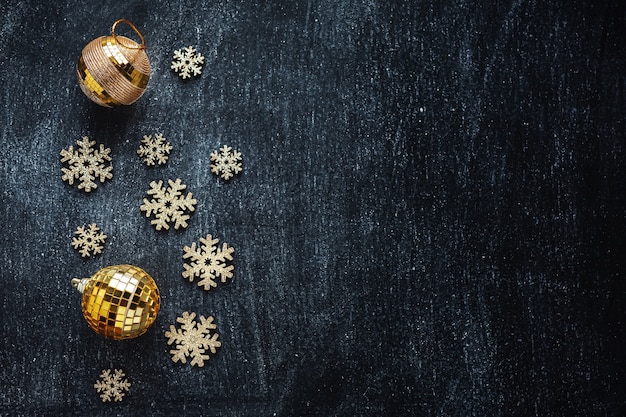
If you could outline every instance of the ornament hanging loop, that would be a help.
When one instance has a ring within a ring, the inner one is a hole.
[[[120,19],[115,21],[111,29],[111,34],[114,39],[119,43],[125,47],[129,49],[133,49],[144,50],[148,48],[145,44],[145,39],[143,35],[133,23],[126,19]],[[139,37],[141,41],[141,45],[135,47],[133,46],[129,46],[120,41],[116,36],[115,31],[116,28],[119,23],[123,23],[131,27]]]

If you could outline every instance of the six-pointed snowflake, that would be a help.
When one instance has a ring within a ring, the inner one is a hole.
[[[177,322],[181,324],[181,328],[177,330],[174,325],[170,325],[170,330],[165,332],[165,336],[168,338],[168,345],[176,343],[176,349],[170,350],[173,362],[177,363],[179,361],[185,364],[189,356],[191,359],[190,365],[194,366],[203,367],[205,361],[209,360],[209,355],[205,353],[208,348],[215,355],[217,348],[222,345],[218,340],[219,334],[212,332],[217,327],[213,322],[213,316],[206,318],[200,315],[200,322],[195,322],[196,313],[192,313],[184,312],[182,316],[177,318]]]
[[[200,75],[202,70],[202,66],[204,62],[204,57],[196,51],[194,47],[190,46],[183,49],[175,50],[174,53],[174,58],[171,65],[171,69],[178,73],[184,79],[189,78],[193,75],[194,76]]]
[[[241,153],[226,145],[219,149],[222,152],[214,151],[210,157],[211,162],[210,168],[213,173],[220,176],[225,180],[228,180],[235,174],[242,172]]]
[[[167,163],[168,156],[172,149],[171,145],[160,133],[155,135],[153,139],[151,135],[143,135],[142,143],[136,153],[142,158],[144,163],[149,166],[155,165],[157,163],[160,165]]]
[[[184,229],[188,226],[187,221],[190,216],[185,211],[194,212],[197,201],[193,198],[191,192],[184,196],[182,195],[182,191],[186,189],[186,185],[182,184],[180,179],[173,181],[168,179],[169,187],[163,187],[163,180],[150,182],[150,189],[147,194],[155,197],[150,200],[144,197],[140,210],[146,212],[146,217],[150,217],[153,213],[156,218],[150,221],[158,231],[164,228],[169,230],[169,223],[174,222],[174,227],[177,231],[181,225]]]
[[[226,261],[232,261],[234,249],[224,242],[221,249],[217,247],[218,239],[213,239],[209,233],[205,238],[200,238],[201,246],[196,246],[196,242],[192,243],[191,247],[185,246],[183,257],[185,259],[190,259],[190,263],[184,263],[184,270],[182,274],[183,278],[187,278],[192,283],[195,277],[202,278],[198,282],[198,286],[202,286],[207,292],[213,287],[217,287],[216,278],[220,278],[222,282],[226,282],[227,278],[233,278],[234,265],[226,265]]]
[[[125,374],[122,370],[116,369],[112,375],[109,368],[108,370],[103,370],[100,376],[101,380],[97,380],[94,387],[100,395],[103,402],[110,401],[121,401],[126,392],[124,391],[128,391],[131,385],[126,378],[124,379]]]
[[[101,253],[104,247],[104,244],[107,237],[99,228],[95,223],[93,223],[86,226],[79,226],[75,232],[75,235],[72,239],[72,246],[79,251],[82,257],[87,257]]]
[[[99,150],[92,148],[97,142],[91,141],[86,135],[82,139],[77,141],[78,148],[75,151],[73,145],[66,149],[61,150],[60,154],[62,163],[67,163],[69,167],[62,167],[63,174],[62,179],[72,185],[75,179],[79,181],[78,188],[88,192],[98,187],[94,180],[99,179],[100,183],[112,178],[112,166],[105,163],[111,161],[110,153],[112,149],[106,148],[100,143]]]

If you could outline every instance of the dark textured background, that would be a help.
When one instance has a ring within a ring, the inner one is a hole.
[[[0,168],[1,276],[0,415],[303,416],[618,416],[626,414],[626,362],[624,257],[625,209],[625,14],[623,1],[281,1],[200,1],[132,0],[100,2],[3,1],[1,7],[0,78],[2,85]],[[151,272],[163,292],[162,310],[153,328],[137,340],[113,342],[94,334],[82,319],[79,294],[69,285],[70,279],[116,263],[133,263]],[[79,53],[90,40],[109,33],[112,22],[123,17],[136,23],[147,39],[153,70],[147,93],[132,107],[108,110],[90,103],[79,89],[73,72]],[[202,369],[171,362],[164,332],[184,310],[215,316],[223,347]],[[182,279],[182,248],[208,233],[235,247],[235,279],[208,293]],[[199,202],[186,230],[157,233],[138,209],[151,181],[180,177]],[[61,181],[59,152],[84,135],[112,148],[114,178],[88,195]],[[96,221],[109,236],[102,256],[84,261],[69,245],[76,226]],[[92,387],[102,368],[123,368],[133,386],[122,403],[102,403]],[[226,143],[243,152],[244,173],[226,184],[209,172],[209,153]],[[175,148],[166,167],[146,168],[135,153],[142,135],[163,132]],[[185,83],[169,70],[173,50],[193,44],[207,59],[202,76]]]

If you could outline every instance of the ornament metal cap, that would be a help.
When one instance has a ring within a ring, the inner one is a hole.
[[[85,278],[79,279],[75,278],[71,280],[71,285],[75,288],[82,294],[87,283],[91,278]]]
[[[90,278],[72,279],[70,284],[82,293],[82,313],[89,326],[96,332],[104,337],[119,340],[132,338],[143,335],[154,322],[160,308],[160,296],[158,288],[151,276],[142,269],[133,265],[123,264],[103,268],[97,272]]]

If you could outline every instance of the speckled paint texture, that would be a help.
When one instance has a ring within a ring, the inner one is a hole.
[[[0,3],[0,416],[25,416],[620,416],[626,414],[624,241],[626,212],[624,178],[626,19],[622,1],[387,1],[125,0],[101,2],[10,0]],[[90,276],[102,267],[125,263],[137,265],[153,276],[162,293],[161,311],[152,329],[137,339],[115,342],[96,335],[83,320],[79,294],[69,285],[72,278]],[[153,72],[145,95],[133,106],[110,110],[91,103],[80,90],[73,70],[84,45],[105,34],[119,17],[133,21],[146,37]],[[214,317],[223,347],[201,369],[172,362],[164,333],[185,310]],[[85,135],[112,149],[113,177],[89,195],[61,181],[60,151]],[[151,181],[180,178],[199,202],[186,229],[156,232],[139,209]],[[183,247],[209,234],[234,247],[235,278],[208,292],[183,279]],[[76,226],[95,222],[109,236],[102,255],[84,260],[70,245]],[[121,403],[102,403],[93,385],[103,369],[123,369],[132,386]],[[146,167],[136,153],[143,135],[162,133],[174,147],[166,166]],[[210,153],[226,144],[243,153],[243,172],[226,182],[210,172]],[[202,76],[184,81],[169,69],[174,50],[193,45],[206,58]]]

